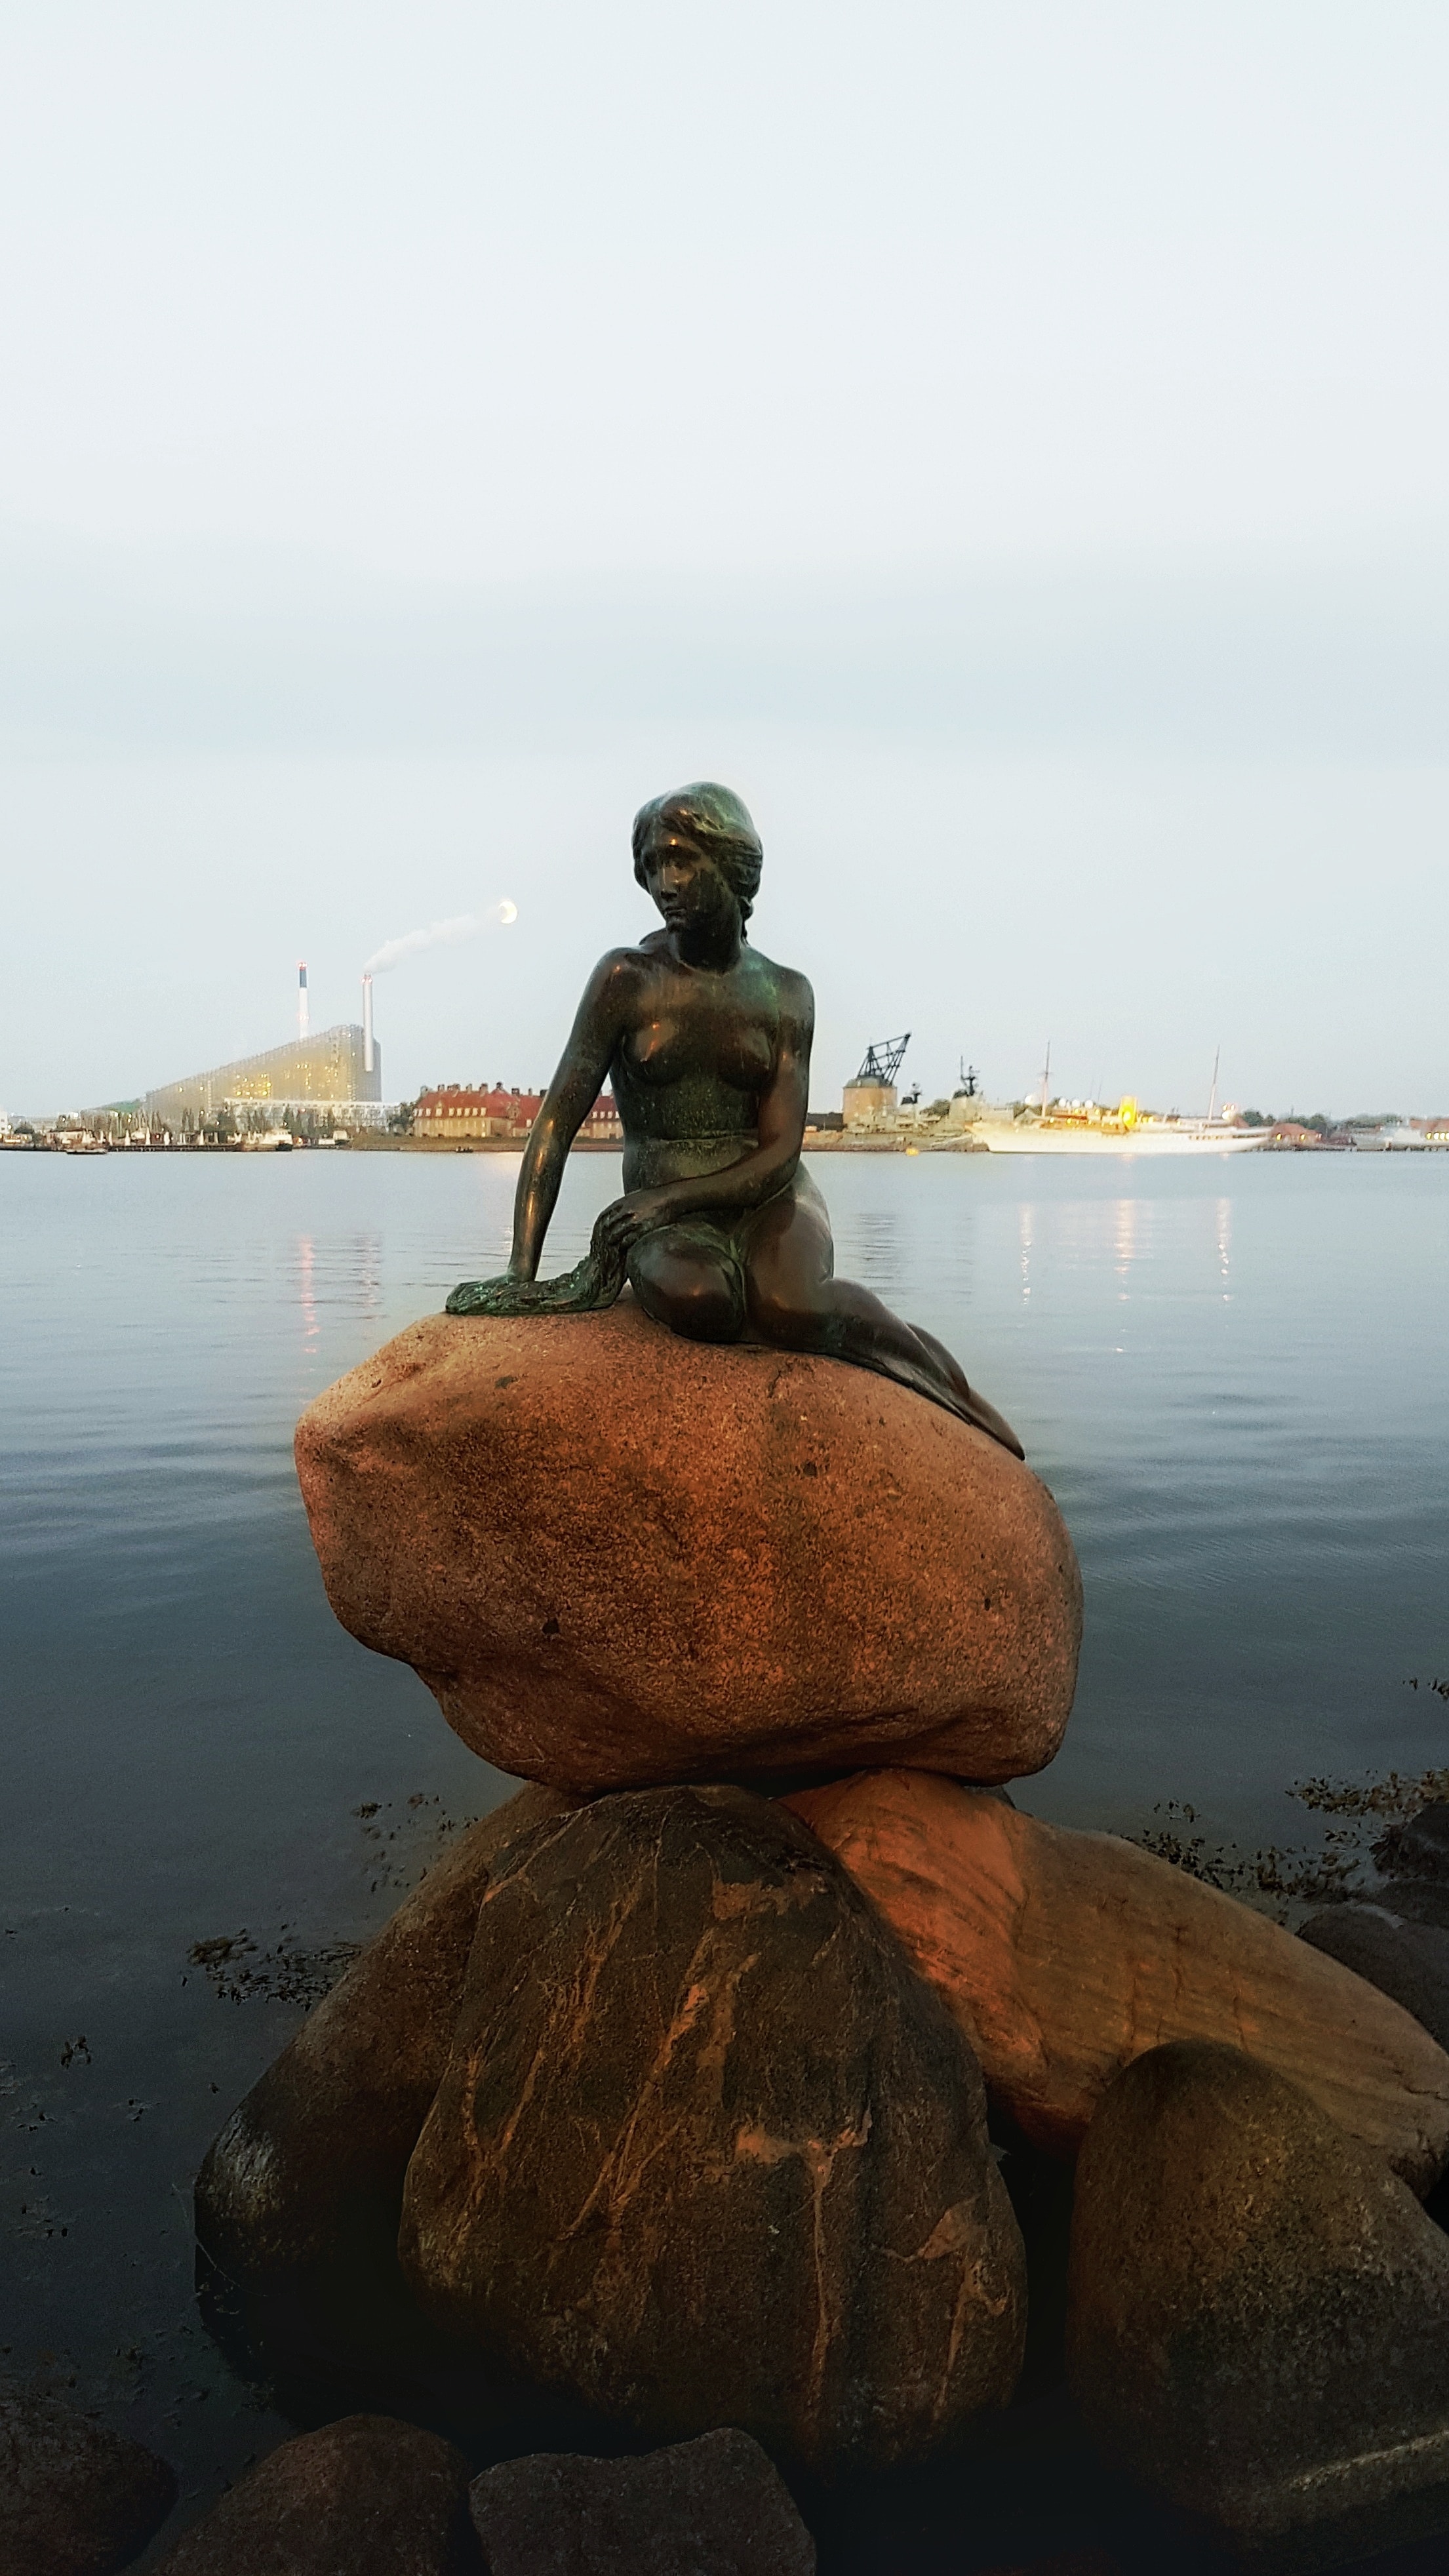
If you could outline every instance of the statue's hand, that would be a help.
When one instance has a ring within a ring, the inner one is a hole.
[[[631,1192],[605,1208],[596,1221],[593,1238],[596,1245],[623,1261],[641,1237],[669,1221],[673,1211],[673,1203],[667,1187]]]
[[[519,1317],[597,1311],[614,1304],[624,1283],[624,1256],[594,1249],[569,1272],[542,1282],[525,1272],[511,1271],[489,1280],[461,1282],[447,1298],[445,1311],[451,1316]]]
[[[512,1269],[498,1278],[460,1283],[447,1299],[445,1311],[451,1316],[518,1316],[597,1311],[614,1304],[624,1283],[628,1258],[633,1245],[644,1235],[670,1220],[675,1205],[668,1189],[634,1191],[606,1208],[595,1224],[589,1254],[566,1275],[541,1282],[522,1269]]]

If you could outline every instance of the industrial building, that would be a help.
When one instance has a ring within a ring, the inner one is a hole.
[[[339,1113],[364,1111],[382,1101],[381,1050],[370,1030],[359,1024],[342,1024],[147,1092],[144,1109],[149,1122],[175,1128],[204,1121],[228,1109],[289,1109],[325,1105]]]
[[[909,1031],[898,1037],[869,1044],[859,1071],[844,1087],[842,1098],[843,1121],[847,1129],[891,1123],[900,1104],[896,1080],[909,1040]]]

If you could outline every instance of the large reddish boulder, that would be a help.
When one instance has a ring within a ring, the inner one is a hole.
[[[1057,1751],[1073,1696],[1080,1633],[1081,1587],[1071,1541],[1047,1488],[998,1442],[896,1383],[843,1363],[770,1349],[696,1344],[667,1333],[627,1300],[608,1313],[504,1319],[433,1317],[409,1329],[315,1400],[297,1427],[297,1466],[330,1602],[363,1643],[415,1666],[466,1743],[506,1772],[579,1793],[692,1778],[903,1762],[992,1782],[1039,1770]]]
[[[890,1771],[803,1793],[789,1801],[864,1888],[968,2035],[990,2088],[1035,2143],[1059,2154],[1074,2154],[1111,2079],[1144,2052],[1177,2040],[1216,2041],[1247,2052],[1297,2084],[1351,2136],[1373,2148],[1422,2193],[1449,2158],[1449,2058],[1408,2013],[1360,1978],[1244,1905],[1114,1836],[1052,1828],[997,1798],[927,1774]]]
[[[485,1889],[448,2067],[408,2168],[398,2253],[424,2308],[462,2347],[668,2442],[728,2424],[752,2435],[778,2458],[823,2471],[923,2456],[953,2444],[970,2415],[1009,2401],[1021,2366],[1026,2311],[1023,2245],[988,2142],[981,2075],[958,2028],[832,1856],[783,1806],[740,1789],[682,1787],[614,1795],[538,1824],[500,1854]]]

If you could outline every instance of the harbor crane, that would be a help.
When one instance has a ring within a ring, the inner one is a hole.
[[[889,1087],[894,1083],[910,1039],[910,1031],[900,1036],[868,1044],[861,1067],[854,1079],[856,1085],[868,1084]]]

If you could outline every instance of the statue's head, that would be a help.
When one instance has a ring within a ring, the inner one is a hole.
[[[646,863],[651,853],[672,838],[689,844],[714,864],[738,904],[741,926],[748,919],[759,885],[763,861],[763,846],[744,802],[731,791],[711,782],[698,782],[645,803],[634,819],[632,835],[635,880],[646,885]]]

